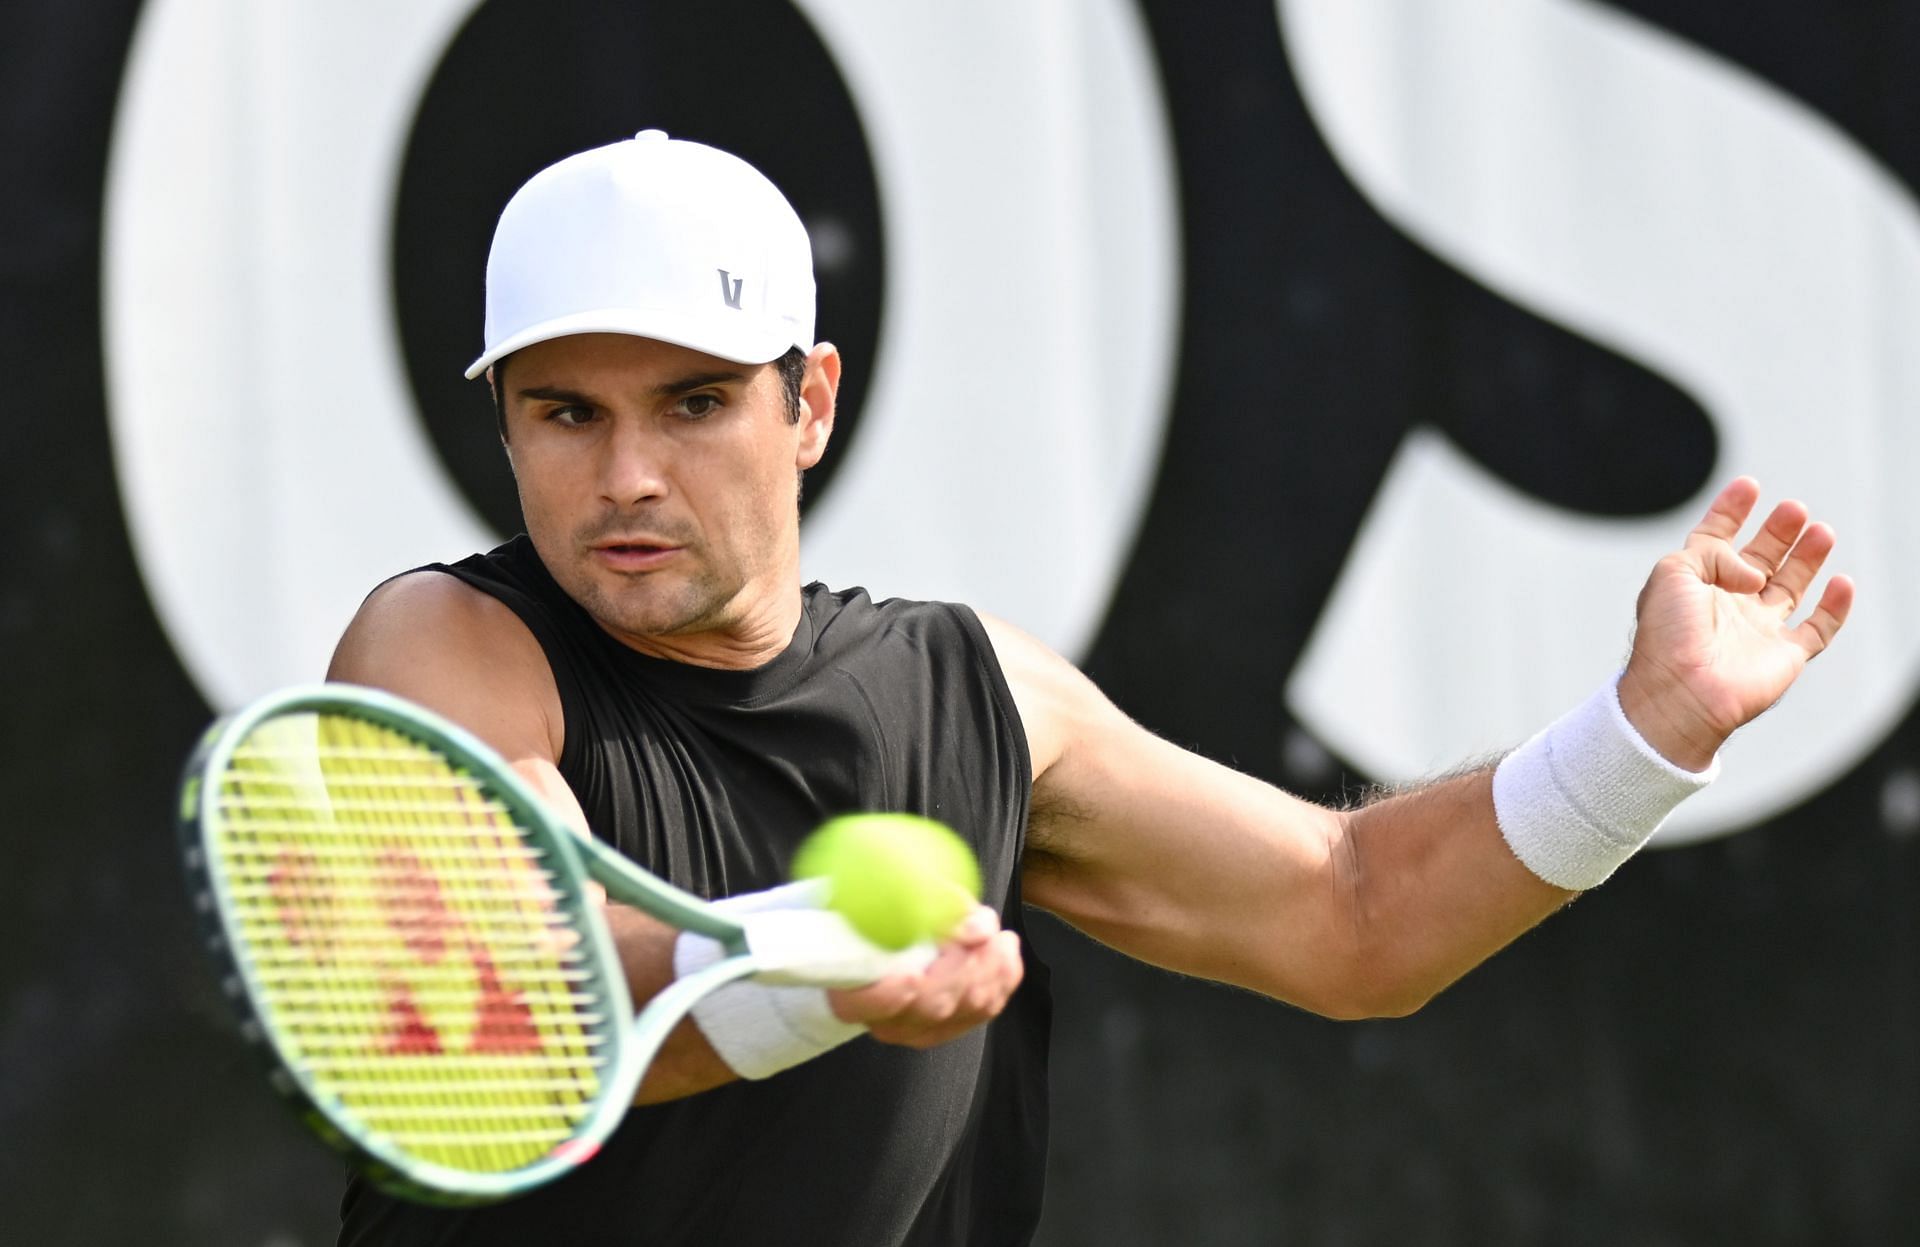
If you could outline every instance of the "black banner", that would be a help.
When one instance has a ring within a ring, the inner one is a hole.
[[[1749,827],[1648,854],[1410,1019],[1343,1025],[1129,963],[1044,920],[1035,938],[1056,969],[1055,1126],[1043,1244],[1900,1242],[1920,1215],[1920,923],[1915,916],[1920,760],[1912,665],[1891,641],[1857,682],[1860,698],[1904,697],[1894,725]],[[13,386],[0,473],[0,641],[9,657],[3,762],[15,825],[0,865],[0,1221],[10,1242],[287,1245],[330,1242],[340,1167],[282,1116],[243,1053],[193,937],[168,824],[176,769],[215,707],[161,611],[110,410],[105,203],[130,47],[161,5],[17,0],[0,54],[0,115],[13,174],[0,205],[0,357]],[[1340,800],[1374,777],[1294,712],[1286,692],[1407,436],[1434,430],[1502,484],[1572,515],[1690,525],[1672,510],[1736,470],[1718,400],[1651,359],[1543,316],[1377,206],[1308,104],[1282,3],[1145,1],[1119,10],[1145,34],[1174,160],[1179,286],[1162,445],[1108,604],[1080,658],[1122,707],[1161,734],[1312,797]],[[654,124],[742,151],[787,187],[805,216],[838,222],[833,263],[822,262],[822,328],[850,357],[849,418],[808,499],[818,514],[874,419],[875,357],[903,340],[888,303],[901,237],[870,153],[877,130],[818,4],[488,0],[460,21],[412,115],[384,245],[398,347],[422,430],[462,498],[498,529],[516,522],[481,391],[457,380],[478,341],[481,265],[494,213],[514,184],[557,156]],[[1920,17],[1895,4],[1818,13],[1799,4],[1561,3],[1541,7],[1616,19],[1733,74],[1883,179],[1896,220],[1920,182]],[[1885,528],[1841,536],[1879,551],[1861,601],[1911,600],[1908,498],[1866,483]],[[231,359],[196,352],[188,323],[170,360],[183,385],[215,405],[237,384]],[[954,380],[1007,404],[986,327],[949,348]],[[342,406],[361,396],[333,388],[344,361],[319,342],[300,359],[265,359]],[[218,592],[270,595],[301,567],[241,566]],[[1889,310],[1904,296],[1901,234],[1883,265]],[[1032,17],[995,5],[975,18],[1019,36]],[[1837,436],[1830,411],[1806,412],[1808,446]],[[1521,604],[1458,601],[1436,609],[1498,611]],[[1046,290],[1008,294],[1045,315]],[[1629,621],[1627,599],[1590,608]]]

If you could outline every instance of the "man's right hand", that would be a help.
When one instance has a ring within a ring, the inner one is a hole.
[[[834,1013],[844,1021],[863,1023],[876,1040],[923,1050],[948,1041],[998,1016],[1025,975],[1018,934],[1002,929],[993,909],[980,905],[964,920],[954,935],[940,945],[935,959],[921,972],[889,976],[863,988],[831,990],[828,997]]]

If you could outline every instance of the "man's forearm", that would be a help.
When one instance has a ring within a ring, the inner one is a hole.
[[[1414,1010],[1577,895],[1542,881],[1513,854],[1499,831],[1492,795],[1492,765],[1386,795],[1346,814],[1343,851],[1336,856],[1337,869],[1349,877],[1342,889],[1351,899],[1355,937],[1355,995],[1366,1014],[1399,1016]]]
[[[1384,943],[1365,940],[1368,963],[1385,954],[1390,982],[1404,983],[1416,1006],[1580,890],[1596,886],[1643,846],[1677,803],[1713,780],[1718,738],[1677,738],[1647,699],[1633,695],[1624,680],[1606,686],[1493,767],[1452,778],[1361,810],[1350,824],[1358,929],[1386,931]],[[1431,881],[1445,908],[1434,910],[1424,884],[1409,888],[1409,880]],[[1415,954],[1412,965],[1391,956],[1401,941]],[[1382,870],[1368,856],[1385,857],[1389,868]],[[1434,825],[1459,829],[1435,837]],[[1676,763],[1675,752],[1697,769]],[[1392,934],[1410,921],[1416,929]]]

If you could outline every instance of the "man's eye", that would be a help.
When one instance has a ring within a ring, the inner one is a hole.
[[[592,409],[579,405],[566,405],[553,408],[547,414],[547,420],[569,427],[575,427],[589,422],[592,418]]]
[[[696,420],[701,419],[718,410],[721,405],[720,399],[716,396],[708,394],[696,394],[683,397],[677,406],[679,413],[685,417]]]

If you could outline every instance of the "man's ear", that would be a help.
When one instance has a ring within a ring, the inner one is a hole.
[[[821,343],[812,348],[806,358],[800,393],[800,435],[796,465],[802,472],[816,465],[823,456],[831,436],[842,366],[838,349],[830,343]]]

